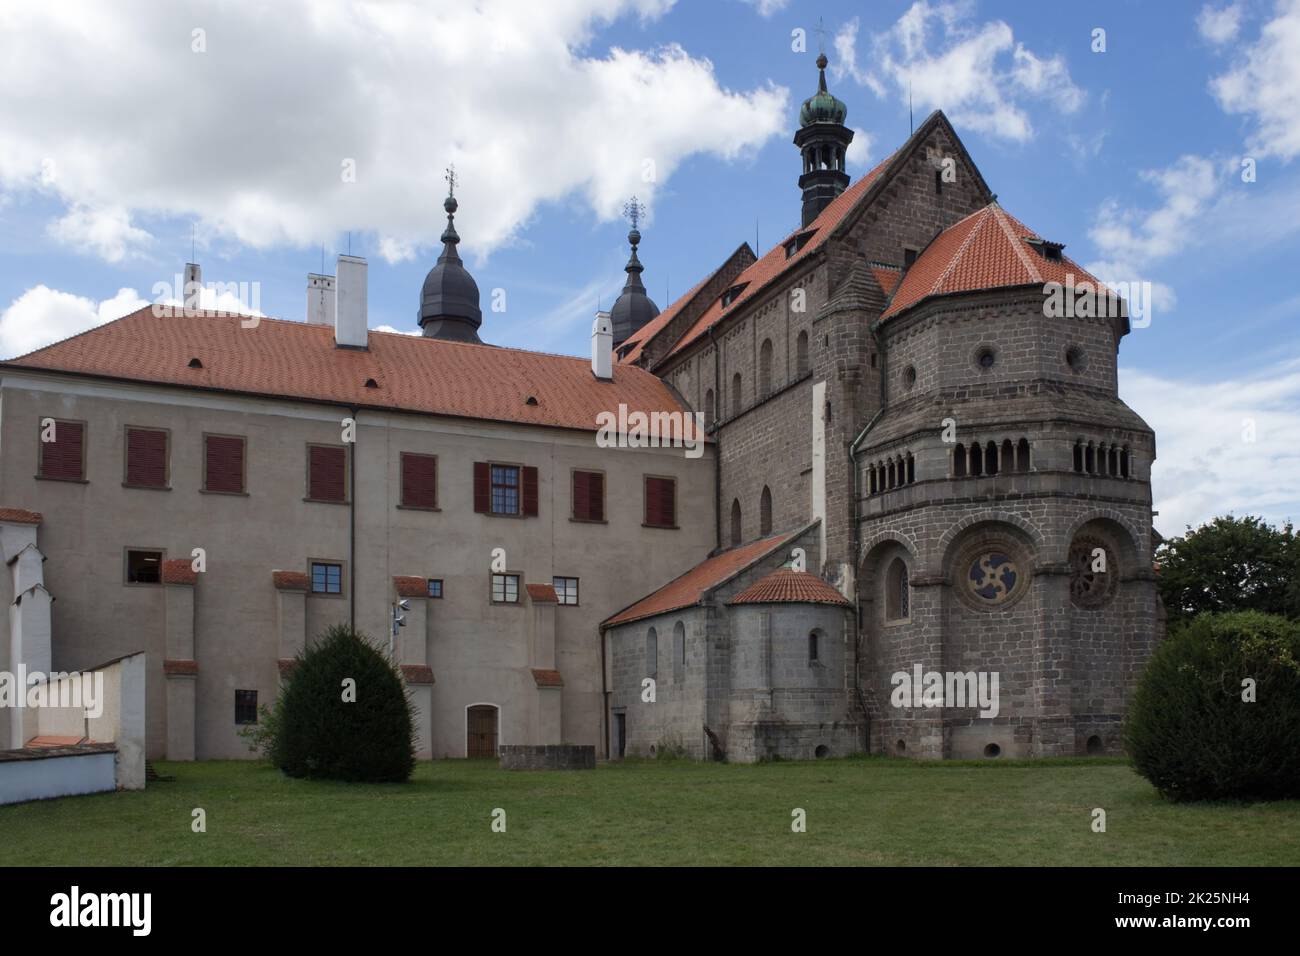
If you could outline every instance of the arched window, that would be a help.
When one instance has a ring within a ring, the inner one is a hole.
[[[977,442],[970,445],[970,474],[973,476],[979,476],[983,474],[983,454],[981,446]]]
[[[760,502],[760,536],[766,536],[772,532],[772,498],[770,490],[766,485],[761,491]]]
[[[1026,438],[1021,438],[1017,446],[1016,461],[1016,470],[1019,472],[1028,472],[1030,469],[1030,445]]]
[[[1107,474],[1111,476],[1115,476],[1119,475],[1119,466],[1118,447],[1112,444],[1109,447],[1107,455]]]
[[[910,616],[910,585],[907,567],[902,558],[895,558],[889,565],[885,579],[885,607],[887,620],[904,620]]]
[[[1126,445],[1121,451],[1120,458],[1120,473],[1121,477],[1128,478],[1131,474],[1131,461],[1129,449]]]
[[[739,545],[742,540],[742,526],[741,507],[738,499],[734,499],[731,510],[731,544],[733,547]]]
[[[816,630],[812,630],[808,636],[808,661],[810,665],[819,662],[819,643],[820,633]]]
[[[967,458],[966,449],[963,444],[958,444],[954,446],[953,455],[953,476],[958,478],[967,476]]]
[[[772,391],[772,373],[773,347],[770,339],[765,339],[760,347],[759,362],[759,390],[761,396],[767,396]]]
[[[1000,467],[1003,472],[1009,472],[1017,470],[1016,466],[1014,446],[1010,439],[1005,439],[1001,445],[1000,454]]]
[[[645,645],[646,665],[646,676],[653,678],[657,678],[658,650],[657,633],[655,627],[650,627],[647,633]]]
[[[985,452],[985,472],[989,475],[997,475],[999,470],[998,459],[998,445],[993,441],[988,441]]]
[[[740,414],[742,401],[741,396],[742,381],[740,373],[738,372],[733,375],[732,382],[732,417],[736,416]]]
[[[716,421],[716,407],[714,391],[711,388],[706,391],[704,403],[704,411],[706,424],[710,424]]]
[[[906,465],[907,471],[906,480],[908,484],[915,482],[915,460],[912,454],[909,452],[906,459]]]
[[[1095,446],[1091,441],[1086,445],[1085,456],[1085,469],[1088,474],[1096,474],[1096,451]]]
[[[1074,447],[1073,460],[1074,471],[1081,473],[1084,471],[1084,448],[1081,440],[1077,440]]]
[[[796,366],[797,374],[801,376],[805,374],[809,371],[809,357],[808,352],[809,340],[807,331],[801,331],[797,337],[796,352]]]
[[[674,624],[674,644],[675,666],[679,668],[684,667],[686,660],[686,651],[685,630],[684,625],[680,620]]]

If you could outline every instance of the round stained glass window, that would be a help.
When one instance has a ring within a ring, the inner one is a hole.
[[[1070,548],[1069,561],[1071,567],[1070,588],[1070,599],[1075,606],[1090,609],[1104,606],[1114,598],[1118,587],[1119,571],[1114,562],[1114,551],[1098,538],[1080,536]]]
[[[989,551],[978,554],[970,563],[967,574],[967,585],[971,594],[981,601],[999,605],[1014,593],[1020,573],[1014,560],[1008,554],[998,551]]]
[[[954,590],[963,603],[977,610],[999,611],[1020,600],[1030,589],[1032,570],[1024,548],[1011,536],[1003,534],[983,534],[960,552],[952,568]]]

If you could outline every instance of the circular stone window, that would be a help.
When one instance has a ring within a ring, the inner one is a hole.
[[[1078,346],[1071,346],[1066,350],[1065,357],[1066,364],[1072,371],[1077,372],[1083,371],[1085,364],[1085,359],[1083,351]]]
[[[996,362],[996,355],[994,351],[991,347],[983,347],[976,351],[975,359],[976,365],[981,369],[986,371],[992,369]]]
[[[1114,559],[1114,550],[1098,537],[1079,536],[1072,545],[1068,559],[1070,567],[1070,597],[1073,604],[1079,608],[1095,609],[1110,603],[1117,591],[1119,572]]]
[[[1028,589],[1029,571],[1028,564],[1019,545],[1010,538],[998,536],[992,538],[982,537],[979,542],[964,550],[954,569],[954,584],[957,592],[967,605],[978,610],[992,611],[1004,609],[1019,600]]]
[[[903,370],[903,382],[904,386],[907,390],[911,390],[915,386],[917,378],[917,373],[915,367],[910,365]]]
[[[997,758],[1001,753],[1001,749],[999,745],[995,743],[989,743],[984,749],[984,756],[988,758]]]

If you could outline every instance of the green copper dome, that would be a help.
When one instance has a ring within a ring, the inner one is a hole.
[[[843,124],[847,114],[847,107],[843,102],[828,92],[826,84],[825,71],[828,62],[824,54],[820,54],[817,61],[819,72],[819,91],[804,102],[800,111],[800,126],[806,126],[820,122]]]

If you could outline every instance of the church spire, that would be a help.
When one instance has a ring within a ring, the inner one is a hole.
[[[615,349],[636,331],[659,314],[659,308],[648,296],[640,276],[644,268],[638,257],[638,247],[642,237],[638,227],[646,212],[645,206],[634,196],[625,204],[623,212],[631,227],[627,237],[631,248],[629,260],[625,268],[627,278],[621,294],[611,309],[611,319],[613,327],[613,344]]]
[[[479,343],[478,329],[482,320],[478,287],[470,273],[465,269],[457,249],[460,239],[455,229],[454,217],[459,205],[453,193],[458,180],[452,165],[447,169],[445,177],[448,184],[448,194],[443,205],[447,215],[447,224],[441,236],[444,248],[433,269],[427,275],[422,289],[419,322],[425,337]]]
[[[825,72],[829,61],[822,51],[816,61],[819,72],[818,91],[803,103],[800,113],[800,129],[795,133],[794,144],[799,147],[803,161],[803,171],[799,179],[803,199],[802,224],[805,228],[850,184],[845,168],[845,153],[855,133],[844,125],[847,114],[846,104],[828,92]]]

